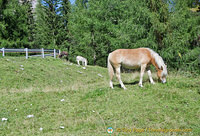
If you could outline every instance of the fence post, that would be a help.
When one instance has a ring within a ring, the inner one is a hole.
[[[60,56],[61,52],[59,49],[59,54]]]
[[[25,48],[26,54],[26,59],[28,59],[28,48]]]
[[[42,48],[42,58],[44,58],[44,48]]]
[[[54,49],[54,58],[56,58],[56,49]]]
[[[3,51],[2,55],[4,58],[5,54],[5,48],[2,48],[2,53]]]

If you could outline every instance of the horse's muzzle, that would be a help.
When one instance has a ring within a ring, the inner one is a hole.
[[[164,83],[162,84],[166,83],[166,80],[161,82]]]

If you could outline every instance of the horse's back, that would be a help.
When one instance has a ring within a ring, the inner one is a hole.
[[[80,56],[77,56],[76,59],[82,59],[84,57]]]
[[[110,53],[109,58],[110,62],[115,65],[120,64],[124,65],[126,67],[131,67],[140,66],[140,65],[145,63],[148,64],[150,62],[151,58],[151,53],[149,49],[147,48],[138,48],[136,49],[118,49]]]
[[[76,59],[77,60],[79,60],[83,61],[87,60],[87,59],[81,56],[77,56]]]

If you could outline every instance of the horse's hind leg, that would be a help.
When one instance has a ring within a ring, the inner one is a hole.
[[[111,64],[108,58],[108,71],[110,79],[110,82],[109,83],[111,88],[113,89],[113,85],[112,81],[114,74],[114,68]]]
[[[141,67],[140,79],[139,84],[140,87],[143,87],[142,83],[144,72],[146,68],[146,64],[142,64]]]
[[[147,71],[149,78],[149,79],[151,83],[151,84],[155,84],[155,82],[154,82],[152,77],[151,72],[150,70]]]
[[[120,72],[120,67],[116,68],[116,77],[117,77],[122,88],[125,90],[126,88],[121,79]]]
[[[110,82],[109,83],[111,88],[113,89],[113,84],[112,80],[114,75],[114,71],[110,71],[109,74],[110,78]]]

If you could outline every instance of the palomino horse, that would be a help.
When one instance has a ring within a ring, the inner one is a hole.
[[[120,76],[120,68],[121,66],[129,69],[133,69],[139,67],[141,67],[140,77],[139,86],[142,87],[143,87],[142,83],[143,77],[146,67],[147,67],[151,64],[154,65],[157,71],[157,75],[160,80],[164,83],[166,82],[167,71],[167,67],[164,63],[163,59],[155,52],[151,49],[147,48],[138,48],[136,49],[118,49],[109,54],[108,59],[108,68],[110,79],[110,87],[113,88],[113,85],[112,80],[114,75],[114,71],[116,72],[116,76],[118,79],[120,84],[123,89],[127,89],[126,88],[123,83]],[[147,72],[151,83],[154,84],[155,84],[152,78],[150,69]]]
[[[81,56],[77,56],[76,59],[76,60],[78,64],[79,65],[80,65],[79,61],[81,61],[83,66],[87,66],[87,59]]]

